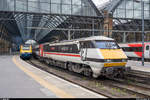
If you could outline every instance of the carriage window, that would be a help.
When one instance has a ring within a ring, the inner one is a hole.
[[[149,46],[146,46],[146,50],[149,50]]]
[[[60,51],[64,53],[70,52],[69,51],[69,45],[65,45],[61,46],[60,50],[61,49]]]
[[[69,45],[65,45],[59,46],[59,51],[57,52],[68,53],[78,53],[79,52],[78,48],[76,44],[73,44]]]
[[[49,51],[49,45],[44,45],[44,51],[47,52]]]
[[[48,46],[48,51],[53,52],[57,52],[58,51],[58,47],[56,46],[50,46],[49,48]]]
[[[123,49],[122,47],[123,51],[128,52],[142,52],[142,47],[123,47]]]

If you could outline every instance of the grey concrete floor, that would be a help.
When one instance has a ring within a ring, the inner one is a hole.
[[[35,81],[21,70],[17,67],[16,66],[13,62],[12,60],[12,56],[0,56],[0,97],[3,98],[57,98],[55,94],[43,87],[38,83]]]
[[[35,67],[27,63],[21,59],[20,58],[19,56],[0,56],[0,98],[66,98],[106,98],[106,97],[93,92],[83,88],[77,85],[71,83],[55,76],[50,74]]]

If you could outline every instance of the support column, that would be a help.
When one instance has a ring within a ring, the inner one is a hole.
[[[105,16],[104,21],[104,27],[103,25],[104,28],[102,29],[106,30],[104,32],[104,36],[111,37],[112,37],[112,31],[111,31],[113,28],[113,20],[111,16],[113,15],[111,15],[106,11],[104,11],[104,18]]]
[[[69,29],[68,32],[68,40],[71,40],[71,34]]]
[[[127,36],[125,31],[123,34],[123,43],[126,43],[126,40]]]
[[[95,31],[94,25],[95,27],[94,18],[92,21],[92,36],[96,35],[95,34],[95,32],[94,29]]]
[[[136,42],[136,33],[134,31],[134,42]]]
[[[29,33],[26,32],[28,32],[27,29],[28,22],[27,21],[27,14],[25,14],[25,24],[24,29],[24,33],[26,37],[26,41],[29,37]]]

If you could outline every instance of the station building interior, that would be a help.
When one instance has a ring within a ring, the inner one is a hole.
[[[118,43],[133,42],[137,42],[142,40],[142,10],[141,1],[135,0],[111,0],[107,2],[102,6],[98,7],[90,0],[0,0],[0,53],[7,53],[11,51],[17,51],[17,47],[21,44],[26,42],[28,40],[34,40],[38,43],[51,42],[55,41],[68,40],[80,38],[85,37],[102,35],[114,38]],[[150,12],[150,0],[144,0],[144,15],[145,41],[150,41]]]

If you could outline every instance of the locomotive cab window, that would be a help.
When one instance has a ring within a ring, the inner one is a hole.
[[[96,47],[100,49],[120,49],[119,45],[114,41],[96,41]]]
[[[24,47],[21,49],[26,50],[30,50],[30,47]]]
[[[81,42],[80,44],[81,46],[79,47],[84,48],[95,48],[95,47],[92,41],[84,41],[86,42]]]
[[[22,50],[30,50],[30,45],[23,45]]]

